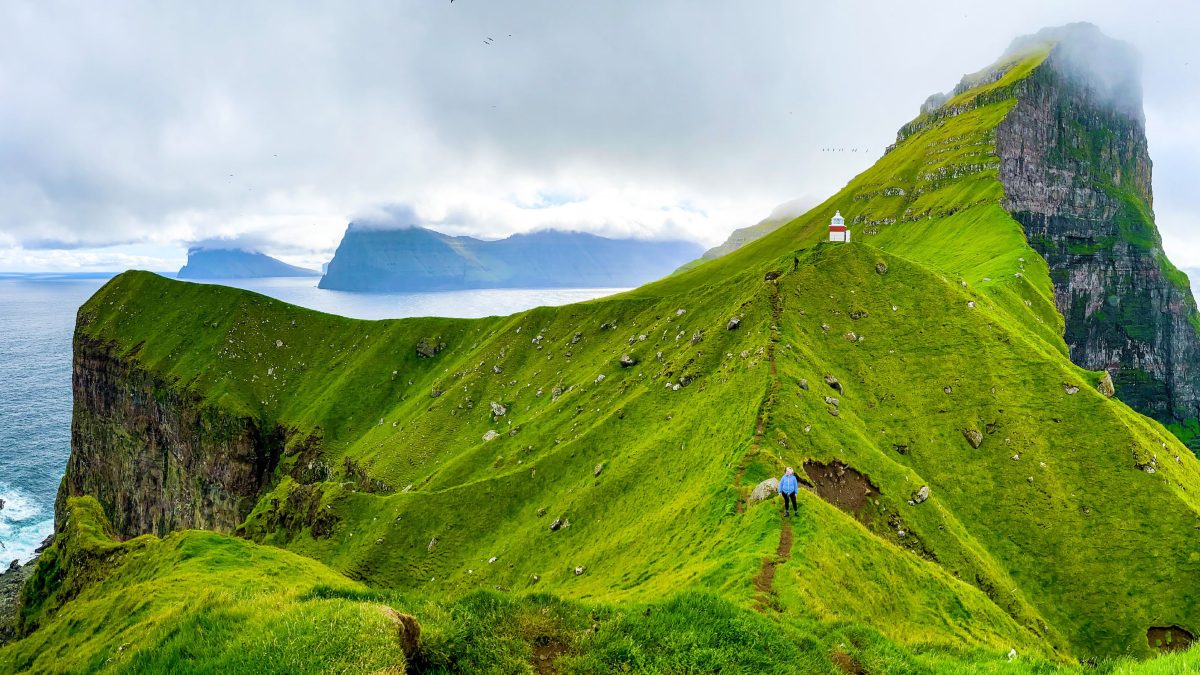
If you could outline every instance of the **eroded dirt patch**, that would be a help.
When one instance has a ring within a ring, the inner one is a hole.
[[[1168,627],[1150,627],[1147,632],[1147,638],[1150,647],[1161,652],[1170,652],[1186,650],[1195,638],[1192,633],[1178,626]]]
[[[835,650],[830,654],[830,658],[836,668],[843,673],[850,675],[863,675],[865,672],[861,665],[851,656],[840,650]]]
[[[533,646],[533,668],[540,675],[554,675],[559,672],[556,665],[556,659],[567,651],[566,645],[556,640],[551,639],[537,640]]]
[[[805,461],[803,468],[813,485],[818,496],[842,510],[860,517],[868,501],[879,494],[879,489],[863,474],[836,459],[828,465],[814,460]]]

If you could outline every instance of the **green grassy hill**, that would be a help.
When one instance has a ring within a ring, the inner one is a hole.
[[[231,534],[189,531],[125,541],[105,522],[133,508],[98,495],[65,494],[59,537],[26,589],[27,638],[0,649],[0,665],[16,670],[165,669],[228,672],[241,653],[249,671],[345,671],[642,672],[1049,672],[1098,659],[1101,672],[1168,672],[1198,664],[1190,653],[1144,664],[1108,658],[1153,656],[1160,628],[1200,629],[1200,558],[1193,537],[1200,520],[1200,462],[1164,427],[1097,391],[1102,374],[1079,369],[1068,357],[1048,269],[1003,207],[995,157],[995,129],[1015,103],[1022,81],[1045,63],[1049,47],[1021,53],[936,111],[915,120],[884,159],[813,211],[724,257],[617,297],[481,320],[421,319],[369,322],[319,314],[240,290],[187,284],[136,271],[114,278],[81,309],[77,343],[102,346],[157,385],[136,395],[144,404],[181,398],[198,410],[198,430],[230,416],[282,431],[283,450],[263,493]],[[789,465],[807,479],[796,517],[780,519],[778,500],[753,503],[750,491]],[[413,615],[422,625],[422,648],[406,659],[394,627],[396,611]],[[854,245],[820,243],[835,207],[853,224]]]

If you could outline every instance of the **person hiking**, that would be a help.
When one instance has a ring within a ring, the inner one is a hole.
[[[798,479],[793,469],[788,467],[779,482],[778,492],[783,497],[784,505],[784,517],[789,515],[788,510],[789,502],[793,513],[798,513],[798,508],[796,498],[798,487]]]

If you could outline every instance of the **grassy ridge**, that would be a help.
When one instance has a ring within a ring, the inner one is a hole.
[[[1016,61],[1002,76],[953,100],[955,114],[916,119],[903,142],[816,210],[720,259],[614,298],[481,320],[419,319],[366,322],[315,313],[243,291],[178,283],[142,272],[112,280],[81,310],[79,330],[206,405],[293,430],[276,482],[239,530],[256,544],[195,532],[137,545],[160,555],[188,538],[267,557],[242,579],[311,558],[313,584],[266,589],[284,614],[296,597],[330,600],[351,619],[373,602],[411,611],[429,626],[427,657],[433,669],[472,670],[486,662],[526,668],[544,647],[571,669],[591,673],[612,664],[663,672],[753,669],[754,656],[827,672],[843,657],[877,672],[1052,670],[1080,658],[1151,655],[1146,628],[1176,624],[1200,630],[1200,560],[1189,537],[1197,522],[1200,464],[1167,430],[1096,391],[1098,376],[1069,362],[1047,268],[1000,205],[993,130],[1012,106],[1022,81],[1046,56],[1041,51]],[[37,634],[0,652],[10,660],[63,643],[71,623],[93,621],[97,657],[130,634],[157,645],[165,640],[142,625],[94,623],[104,597],[135,581],[118,573],[101,582],[84,578],[69,603],[48,584]],[[756,481],[807,461],[843,462],[866,476],[875,491],[850,513],[807,491],[786,530],[772,505],[745,501]],[[852,223],[855,245],[819,244],[835,207]],[[177,581],[176,598],[202,597],[224,570]],[[909,504],[921,486],[931,488],[927,502]]]

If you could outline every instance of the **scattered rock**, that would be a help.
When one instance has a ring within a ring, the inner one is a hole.
[[[594,468],[594,476],[597,477],[601,474],[604,468],[604,464],[599,462]]]
[[[888,267],[882,262],[880,262],[875,265],[875,270],[878,274],[882,275],[887,273]]]
[[[777,271],[769,271],[764,276],[764,281],[768,282],[776,280],[780,277],[781,273]]]
[[[1020,453],[1016,453],[1010,458],[1014,461],[1019,461],[1020,459]]]
[[[748,501],[751,504],[770,499],[774,497],[778,491],[779,480],[775,477],[771,477],[757,484],[749,496]]]
[[[808,380],[803,378],[799,381],[799,385],[800,389],[805,390],[809,390]]]
[[[493,401],[490,404],[491,412],[494,417],[500,417],[505,416],[507,412],[507,408],[503,404]]]
[[[726,328],[731,331],[735,330],[740,327],[741,320],[736,317],[729,319]]]
[[[492,370],[494,374],[500,374],[503,372],[503,368],[499,365],[497,364],[492,367]]]
[[[488,563],[491,564],[495,563],[498,559],[498,557],[494,556],[488,559]]]
[[[582,332],[576,332],[573,336],[570,342],[571,346],[577,344],[582,338]]]
[[[582,575],[586,569],[582,566],[576,566],[574,570],[575,575],[578,576]]]
[[[903,455],[908,455],[910,451],[909,445],[905,444],[893,444],[893,448],[898,454]]]
[[[594,382],[597,384],[602,382],[605,378],[605,374],[599,374],[596,378]]]
[[[1079,391],[1079,388],[1073,385],[1068,384],[1064,382],[1063,386],[1065,393],[1069,395],[1073,395]]]
[[[978,449],[982,443],[983,437],[982,433],[974,429],[963,429],[962,433],[972,448]]]
[[[869,313],[865,310],[854,310],[849,313],[850,318],[854,320],[858,320],[869,316]]]
[[[838,417],[840,414],[838,407],[831,407],[827,408],[827,412],[834,417]]]
[[[431,390],[431,398],[437,398],[443,395],[444,391],[434,385]]]
[[[839,405],[839,399],[834,397],[826,396],[824,399],[827,404],[835,406],[835,407]]]
[[[686,312],[686,310],[681,308],[676,311],[676,316],[683,316]]]
[[[845,333],[844,338],[850,342],[855,342],[859,340],[857,334],[852,331]]]
[[[949,395],[953,393],[953,389],[951,386],[947,386],[943,388],[944,393]]]
[[[1106,397],[1112,398],[1115,394],[1115,388],[1110,373],[1105,371],[1099,382],[1097,387],[1099,392]],[[2,506],[2,502],[0,502],[0,506]]]
[[[691,337],[691,344],[695,345],[700,344],[703,340],[703,334],[701,330],[697,330]]]
[[[824,376],[824,380],[827,385],[835,390],[840,394],[844,394],[843,388],[841,384],[835,376],[829,375]]]
[[[636,358],[629,354],[623,354],[619,360],[621,367],[626,368],[634,366],[638,362]]]
[[[547,510],[545,507],[542,507],[537,510],[536,514],[538,517],[542,517],[546,514]]]
[[[557,518],[551,523],[549,527],[550,531],[557,531],[562,528],[564,523],[562,518]]]
[[[499,437],[499,433],[493,430],[489,430],[483,435],[482,439],[486,442],[491,441],[498,437]]]
[[[530,579],[532,584],[533,583],[537,584],[540,580],[540,576],[536,575],[532,575]]]
[[[427,552],[432,552],[438,543],[439,539],[435,537],[432,538],[427,547]]]
[[[968,301],[967,304],[968,308],[975,308],[976,304],[974,301]]]
[[[618,325],[614,322],[605,322],[600,325],[600,330],[614,330]]]
[[[824,324],[821,324],[821,329],[826,332],[830,330],[830,326],[827,324],[822,323]]]

